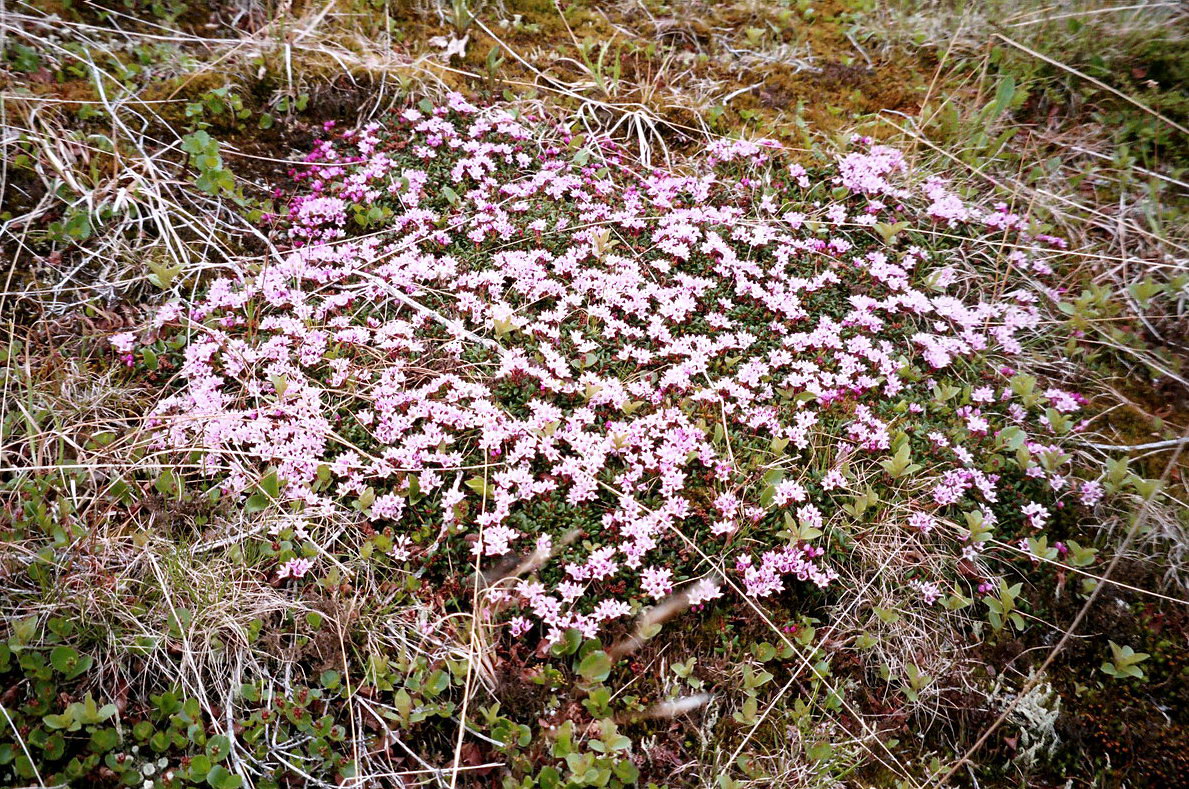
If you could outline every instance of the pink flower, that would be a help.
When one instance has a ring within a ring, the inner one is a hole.
[[[820,510],[812,504],[806,504],[796,509],[797,519],[805,526],[816,529],[821,529],[823,525],[823,519]]]
[[[729,520],[716,520],[710,524],[710,530],[713,535],[720,536],[733,533],[738,528],[736,522]]]
[[[1080,499],[1081,503],[1086,506],[1092,507],[1098,503],[1103,498],[1104,492],[1102,485],[1095,481],[1087,481],[1082,483],[1079,489]]]
[[[671,577],[673,572],[667,568],[656,568],[650,567],[644,569],[641,575],[641,586],[645,592],[655,599],[661,599],[670,593],[672,589]]]
[[[943,596],[939,586],[936,582],[930,581],[914,581],[912,584],[926,605],[932,605]]]
[[[932,531],[936,524],[935,518],[927,513],[920,511],[915,511],[909,515],[908,520],[909,525],[923,534],[928,534]]]
[[[832,469],[823,477],[822,484],[823,490],[830,491],[846,487],[846,481],[845,477],[839,469]]]
[[[1043,393],[1047,397],[1054,408],[1063,413],[1075,412],[1081,408],[1081,403],[1078,396],[1062,390],[1054,388],[1050,388]]]
[[[137,339],[134,332],[129,331],[113,335],[109,340],[114,349],[122,354],[129,354],[133,352],[137,344]]]
[[[313,560],[302,558],[294,558],[287,561],[278,569],[277,574],[278,579],[293,578],[302,578],[313,567]]]
[[[974,389],[971,395],[971,400],[976,403],[985,404],[993,403],[995,399],[993,387],[985,386]]]
[[[698,605],[713,599],[717,599],[723,595],[720,586],[713,579],[707,578],[703,578],[689,586],[687,590],[687,595],[688,601],[691,606]]]
[[[632,609],[628,603],[618,600],[602,600],[596,606],[592,615],[597,620],[602,621],[619,618],[630,614]]]
[[[1031,502],[1022,508],[1022,513],[1027,519],[1029,524],[1032,528],[1039,529],[1045,525],[1049,517],[1049,513],[1047,509],[1041,505],[1035,502]]]
[[[800,482],[793,480],[785,480],[776,484],[773,499],[773,503],[777,506],[782,506],[789,502],[802,502],[806,500],[807,496],[806,490]]]

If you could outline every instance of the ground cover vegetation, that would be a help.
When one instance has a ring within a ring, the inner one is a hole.
[[[1186,772],[1189,519],[1183,475],[1189,422],[1184,13],[1176,4],[759,0],[740,2],[490,2],[162,3],[14,2],[3,7],[3,347],[0,783],[17,786],[716,786],[1181,786]]]

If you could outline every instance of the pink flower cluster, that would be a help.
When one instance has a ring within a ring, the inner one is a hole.
[[[1042,323],[1037,294],[981,288],[959,256],[881,240],[869,227],[879,222],[1008,233],[1028,260],[1042,260],[1050,246],[1023,233],[1020,220],[966,205],[937,179],[912,188],[902,154],[864,141],[826,173],[786,164],[766,141],[717,143],[695,173],[638,173],[609,141],[576,158],[566,132],[455,96],[431,112],[411,108],[390,121],[321,142],[293,175],[303,185],[286,212],[289,247],[281,258],[215,282],[196,304],[170,305],[162,322],[186,325],[191,335],[177,389],[154,412],[161,447],[202,453],[204,469],[230,494],[244,494],[271,466],[283,482],[282,496],[311,520],[330,516],[365,519],[403,535],[401,557],[415,556],[409,533],[460,534],[477,562],[544,549],[564,571],[560,580],[519,579],[506,591],[515,635],[539,626],[548,640],[573,627],[590,636],[711,570],[702,558],[677,558],[690,541],[706,556],[728,560],[716,569],[745,594],[773,598],[795,581],[826,588],[839,576],[826,553],[829,532],[850,527],[843,507],[904,439],[933,457],[910,481],[923,495],[908,519],[910,539],[961,539],[940,525],[946,508],[968,501],[995,504],[1001,478],[979,466],[999,430],[1026,418],[1037,435],[1047,431],[1035,408],[1018,403],[991,359],[1018,353]],[[585,520],[583,540],[569,542],[528,514],[542,508]],[[934,393],[973,366],[984,381],[948,405]],[[359,232],[348,217],[378,206],[390,213],[380,231]],[[785,516],[820,534],[782,545],[776,536]],[[1052,388],[1044,396],[1061,413],[1081,406],[1077,396]],[[705,603],[723,592],[706,578],[688,587],[691,600]],[[313,566],[301,558],[283,566],[280,576],[300,577]],[[1040,472],[1050,483],[1071,473],[1052,463]],[[1101,494],[1086,483],[1080,500],[1093,504]],[[1033,528],[1044,526],[1041,510],[1025,511]],[[926,584],[917,591],[930,602],[941,587]]]

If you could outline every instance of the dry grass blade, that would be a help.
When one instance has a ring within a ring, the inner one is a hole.
[[[1120,98],[1161,121],[1182,134],[1189,136],[1189,128],[1182,125],[1148,107],[1135,99],[1097,79],[1047,56],[1002,34],[995,34],[996,38],[1027,53],[1031,56],[1070,73]]]

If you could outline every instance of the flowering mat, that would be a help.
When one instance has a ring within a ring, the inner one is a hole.
[[[1065,245],[1006,205],[972,205],[941,179],[913,171],[903,153],[860,137],[834,159],[803,159],[764,140],[715,142],[679,170],[643,169],[611,141],[579,139],[545,119],[472,104],[455,94],[443,107],[424,101],[392,118],[320,140],[292,174],[279,215],[267,217],[281,248],[220,274],[193,300],[166,303],[150,331],[119,335],[114,344],[130,358],[147,346],[181,354],[177,377],[150,415],[156,450],[251,517],[228,532],[257,546],[253,568],[294,597],[361,572],[406,590],[419,606],[400,610],[416,652],[453,640],[460,663],[437,693],[463,692],[444,708],[409,701],[425,688],[401,688],[391,706],[402,731],[435,714],[455,721],[440,736],[448,765],[458,719],[484,719],[467,701],[480,684],[506,699],[487,720],[504,721],[474,750],[480,774],[527,775],[543,763],[552,785],[631,784],[639,775],[618,728],[657,716],[662,701],[682,715],[712,701],[699,682],[613,714],[611,690],[645,669],[643,655],[704,626],[742,628],[765,640],[761,662],[782,654],[805,696],[843,720],[880,765],[898,773],[894,749],[862,722],[830,673],[831,654],[873,647],[875,637],[855,626],[863,612],[910,633],[910,620],[984,615],[994,630],[1024,627],[1006,558],[1092,562],[1093,550],[1051,537],[1053,526],[1087,517],[1104,494],[1097,469],[1078,468],[1064,445],[1082,426],[1083,397],[1029,376],[1031,347],[1049,347],[1057,294],[1045,283]],[[553,688],[552,698],[507,695],[516,683]],[[925,686],[914,663],[904,686],[912,694]],[[343,565],[362,550],[367,570]],[[758,720],[752,701],[735,715]]]

